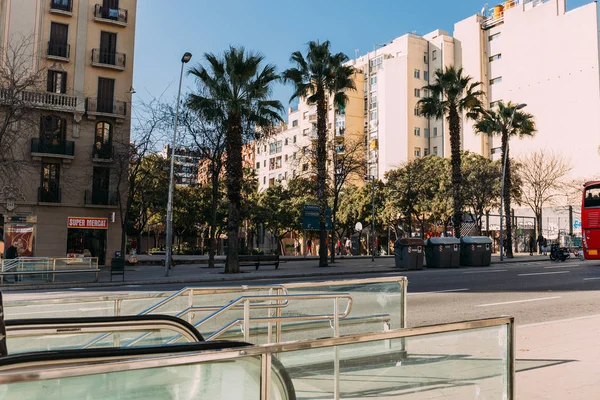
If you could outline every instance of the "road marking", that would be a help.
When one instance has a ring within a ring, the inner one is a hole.
[[[570,271],[557,271],[555,272],[550,272],[532,273],[522,274],[518,274],[518,276],[531,276],[542,275],[561,274],[570,273]]]
[[[137,287],[141,287],[141,285],[127,285],[123,287],[130,288]]]
[[[600,280],[600,277],[595,277],[591,278],[584,278],[584,281],[591,280]]]
[[[420,292],[408,293],[408,295],[415,295],[432,294],[443,293],[454,292],[467,291],[470,289],[464,288],[462,289],[453,289],[436,291],[424,292]]]
[[[87,290],[84,288],[71,288],[68,290]]]
[[[544,267],[544,269],[550,269],[567,268],[573,268],[578,267],[581,265],[579,264],[574,264],[576,265],[571,265],[567,266],[563,265],[555,266]]]
[[[554,296],[556,297],[551,297],[539,298],[522,300],[505,302],[477,305],[477,307],[484,307],[502,305],[512,304],[529,302],[533,302],[546,300],[562,298],[559,296]]]
[[[463,274],[474,274],[487,273],[491,273],[502,272],[509,271],[506,269],[500,269],[496,270],[478,271],[463,272]]]

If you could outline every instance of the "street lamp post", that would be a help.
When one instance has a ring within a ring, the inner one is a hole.
[[[183,74],[185,64],[189,62],[192,57],[191,53],[187,52],[182,56],[181,63],[181,70],[178,90],[174,128],[171,150],[170,171],[167,211],[166,233],[165,276],[168,276],[171,267],[172,255],[173,206],[174,182],[174,169],[175,151],[177,135],[178,123],[179,106]]]
[[[508,149],[508,144],[510,137],[510,133],[512,129],[513,124],[514,116],[517,110],[522,109],[528,105],[523,103],[515,106],[513,110],[508,128],[508,132],[507,141],[505,145],[504,151],[504,155],[502,173],[501,187],[500,210],[500,259],[502,262],[504,258],[503,253],[504,249],[503,247],[504,243],[503,234],[503,206],[504,194],[505,178]],[[512,246],[512,243],[508,244]]]

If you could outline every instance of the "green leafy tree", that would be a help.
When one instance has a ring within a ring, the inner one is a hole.
[[[294,207],[293,200],[293,193],[288,189],[279,184],[272,185],[265,191],[259,194],[259,198],[258,205],[260,210],[258,220],[262,222],[266,229],[270,231],[277,241],[277,254],[282,254],[281,247],[281,240],[297,226],[297,222],[300,217],[298,206]]]
[[[497,208],[499,204],[500,194],[500,185],[502,174],[502,167],[501,162],[492,160],[475,153],[466,152],[462,154],[463,160],[463,176],[464,182],[463,195],[463,199],[465,207],[470,213],[472,217],[477,223],[478,235],[482,233],[482,216]]]
[[[200,212],[206,208],[205,203],[211,200],[202,194],[202,188],[195,186],[190,186],[186,187],[178,187],[174,195],[174,213],[173,230],[178,240],[178,248],[181,253],[182,240],[191,237],[196,237],[201,224],[206,216]]]
[[[516,136],[520,138],[533,136],[536,132],[536,127],[533,115],[516,109],[517,105],[510,102],[506,104],[502,102],[498,102],[495,108],[483,111],[480,116],[474,127],[477,132],[490,135],[498,135],[501,137],[502,155],[502,160],[506,160],[505,171],[504,198],[504,212],[507,217],[511,215],[511,196],[513,192],[512,187],[512,176],[509,143],[509,137]],[[506,242],[512,245],[507,246],[507,252],[506,257],[513,258],[512,242],[512,223],[511,218],[506,218]]]
[[[421,112],[425,117],[439,119],[446,117],[449,127],[451,153],[453,208],[453,219],[455,236],[460,238],[460,226],[462,219],[461,189],[462,185],[461,162],[461,116],[463,112],[467,118],[476,119],[482,107],[480,98],[485,94],[479,88],[482,82],[473,82],[470,76],[463,75],[463,70],[450,66],[443,71],[439,70],[435,72],[434,83],[426,86],[429,96],[420,100],[418,104]]]
[[[316,155],[317,177],[317,194],[320,210],[319,214],[320,224],[319,239],[320,243],[319,254],[319,266],[327,267],[326,228],[327,188],[326,182],[327,178],[326,160],[327,156],[327,105],[328,97],[332,97],[335,107],[344,107],[347,101],[346,90],[355,90],[355,85],[352,78],[354,72],[353,67],[344,64],[349,58],[343,53],[332,54],[330,48],[330,42],[326,41],[322,43],[311,41],[305,57],[299,50],[291,54],[291,61],[296,64],[295,68],[288,69],[283,74],[284,82],[291,82],[294,86],[294,93],[290,99],[305,98],[309,104],[315,104],[317,109],[317,134]]]
[[[256,135],[256,128],[260,128],[262,132],[268,132],[274,122],[282,120],[280,113],[283,109],[281,102],[270,99],[272,86],[279,78],[273,64],[264,65],[264,57],[259,54],[247,51],[242,47],[230,47],[221,57],[207,52],[204,56],[208,67],[200,65],[190,70],[190,74],[196,78],[199,90],[188,97],[187,103],[190,108],[200,113],[202,117],[214,125],[224,127],[227,159],[226,168],[227,197],[229,202],[228,223],[228,259],[225,270],[226,273],[240,273],[238,235],[241,222],[243,172],[242,151],[244,140]]]

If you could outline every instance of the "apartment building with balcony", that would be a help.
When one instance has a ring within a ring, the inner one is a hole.
[[[475,80],[483,82],[488,107],[499,101],[528,104],[524,111],[534,114],[538,132],[534,138],[510,139],[511,156],[515,157],[539,149],[560,153],[572,163],[571,176],[579,178],[594,178],[600,175],[600,69],[598,2],[593,2],[570,10],[566,0],[514,0],[499,3],[482,14],[474,15],[455,24],[454,35],[456,42],[456,60]],[[501,144],[499,138],[478,135],[473,132],[472,122],[463,121],[464,133],[464,147],[487,156],[499,157]]]
[[[20,255],[58,257],[98,256],[100,264],[108,263],[120,246],[121,233],[117,203],[119,197],[117,190],[118,174],[125,170],[117,161],[116,151],[129,144],[136,8],[137,0],[0,0],[0,43],[4,57],[0,62],[6,63],[8,49],[20,48],[26,62],[21,65],[26,70],[39,75],[39,81],[22,88],[10,88],[4,80],[0,88],[0,113],[6,113],[10,102],[17,99],[28,108],[27,124],[21,122],[15,126],[21,138],[27,141],[22,157],[23,167],[17,178],[3,184],[4,188],[0,196],[0,212],[3,216],[5,248],[11,244],[16,232],[28,232],[18,240]]]
[[[174,174],[175,184],[179,186],[193,186],[198,184],[199,174],[199,163],[202,163],[203,158],[200,151],[184,147],[177,147],[175,150],[175,155]],[[171,145],[166,145],[160,155],[165,158],[170,159],[171,155]]]
[[[210,168],[211,160],[205,157],[198,158],[197,169],[198,167],[197,181],[198,185],[202,186],[211,184],[212,173]],[[255,142],[251,141],[243,145],[242,150],[242,167],[250,172],[254,172],[255,146]],[[221,172],[221,177],[225,176],[226,172],[225,170],[226,154],[223,154],[223,164]]]
[[[316,132],[317,114],[316,105],[307,104],[305,100],[301,99],[296,108],[288,108],[287,122],[279,126],[272,132],[256,142],[255,153],[256,157],[255,168],[259,183],[259,190],[263,190],[276,183],[285,184],[290,179],[297,177],[315,177],[317,168],[315,164],[317,131]],[[364,108],[363,93],[364,79],[362,71],[357,71],[353,78],[357,90],[350,90],[346,92],[348,100],[344,108],[334,107],[333,101],[329,98],[327,109],[328,149],[327,166],[329,173],[333,176],[336,156],[342,154],[349,148],[356,148],[354,142],[364,142]]]

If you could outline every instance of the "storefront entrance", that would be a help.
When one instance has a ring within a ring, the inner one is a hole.
[[[101,218],[89,218],[69,217],[68,222],[67,249],[67,255],[70,257],[98,257],[98,265],[105,265],[106,259],[106,253],[107,231],[108,223],[107,219]]]
[[[98,261],[99,265],[104,265],[106,257],[106,230],[86,229],[68,229],[67,246],[67,254],[74,254],[78,256],[91,257],[98,257]]]

